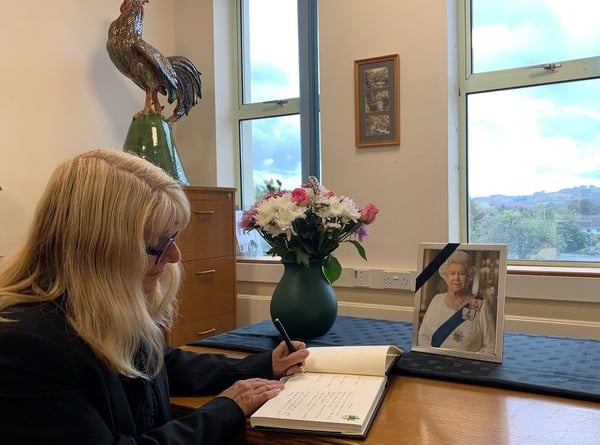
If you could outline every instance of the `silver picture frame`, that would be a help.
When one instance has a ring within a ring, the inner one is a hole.
[[[506,244],[446,243],[423,242],[419,244],[417,275],[415,286],[415,297],[413,327],[412,350],[421,352],[501,363],[503,352],[505,292],[507,249]]]

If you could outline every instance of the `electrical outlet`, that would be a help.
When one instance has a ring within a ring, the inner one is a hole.
[[[408,290],[412,290],[411,271],[403,271],[397,270],[399,271],[383,271],[383,288],[389,289]]]
[[[369,287],[369,270],[363,269],[364,270],[356,269],[354,270],[353,285],[356,287]]]

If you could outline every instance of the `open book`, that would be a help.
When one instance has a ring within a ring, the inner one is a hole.
[[[309,348],[310,354],[305,363],[305,372],[296,374],[286,379],[284,388],[280,394],[268,401],[250,417],[250,426],[260,428],[274,428],[299,432],[365,437],[385,393],[387,386],[387,373],[394,362],[403,352],[400,348],[393,346],[341,346],[337,347],[319,347]]]

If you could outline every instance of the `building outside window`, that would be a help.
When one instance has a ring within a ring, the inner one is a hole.
[[[600,263],[600,147],[600,3],[590,0],[501,0],[459,0],[459,32],[461,132],[462,160],[466,166],[463,181],[466,197],[463,209],[466,217],[463,231],[469,242],[507,243],[509,260],[515,263],[594,265]]]

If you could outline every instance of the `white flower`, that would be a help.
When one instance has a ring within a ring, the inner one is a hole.
[[[267,254],[281,257],[284,261],[293,261],[308,266],[312,260],[325,261],[323,269],[328,279],[332,282],[339,278],[342,268],[333,253],[342,242],[351,242],[356,248],[361,257],[366,260],[366,254],[361,242],[366,233],[364,225],[372,223],[378,210],[372,202],[361,210],[352,199],[341,195],[336,195],[321,185],[316,178],[310,176],[308,182],[292,191],[271,190],[251,208],[244,212],[240,224],[244,231],[257,230],[270,246]]]
[[[317,201],[317,206],[316,213],[322,218],[326,220],[339,220],[343,225],[351,221],[357,221],[360,217],[360,210],[354,201],[350,198],[337,196],[334,195],[329,197],[323,197]]]
[[[257,225],[261,227],[267,233],[274,236],[284,233],[289,237],[291,234],[295,234],[293,230],[292,224],[295,220],[305,218],[306,208],[297,206],[292,200],[290,195],[286,194],[278,197],[267,199],[258,204],[256,209],[255,220]]]

